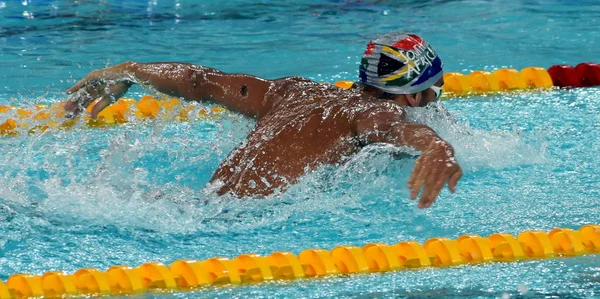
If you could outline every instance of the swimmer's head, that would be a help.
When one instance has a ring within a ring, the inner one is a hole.
[[[415,94],[430,88],[437,82],[441,80],[443,73],[443,65],[441,60],[427,42],[415,34],[402,32],[392,32],[373,41],[369,42],[362,58],[359,70],[359,80],[363,83],[380,89],[390,94]]]

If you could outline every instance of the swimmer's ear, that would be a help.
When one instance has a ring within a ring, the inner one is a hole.
[[[407,101],[411,107],[419,107],[419,105],[421,101],[422,95],[421,97],[420,93],[416,93],[418,94],[406,94],[405,96],[407,100]]]

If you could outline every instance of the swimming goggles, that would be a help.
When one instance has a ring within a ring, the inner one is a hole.
[[[433,91],[434,92],[436,97],[435,101],[437,102],[440,98],[442,93],[442,87],[436,86],[434,85],[430,87]]]

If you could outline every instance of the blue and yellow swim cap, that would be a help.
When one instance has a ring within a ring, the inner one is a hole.
[[[413,94],[428,89],[443,76],[443,65],[441,60],[427,42],[415,34],[402,32],[393,32],[373,41],[369,42],[362,58],[359,70],[359,81],[393,94]]]

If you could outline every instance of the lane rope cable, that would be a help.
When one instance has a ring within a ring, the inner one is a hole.
[[[83,268],[71,273],[52,271],[40,275],[24,274],[14,274],[4,283],[0,281],[0,299],[21,298],[50,298],[79,295],[92,296],[138,294],[148,292],[156,292],[193,290],[210,285],[233,285],[278,280],[289,280],[338,275],[398,271],[427,267],[441,267],[494,262],[510,262],[580,256],[600,253],[600,225],[585,225],[577,230],[566,228],[556,228],[548,232],[532,230],[522,232],[516,237],[506,233],[497,233],[486,237],[470,234],[461,236],[456,239],[432,238],[421,244],[415,241],[403,241],[396,244],[371,243],[362,247],[350,246],[337,246],[331,250],[319,249],[306,249],[297,255],[290,252],[274,252],[267,256],[252,254],[242,254],[233,259],[215,257],[204,260],[176,260],[168,266],[157,262],[151,262],[135,267],[120,265],[110,267],[104,271],[93,268]]]

